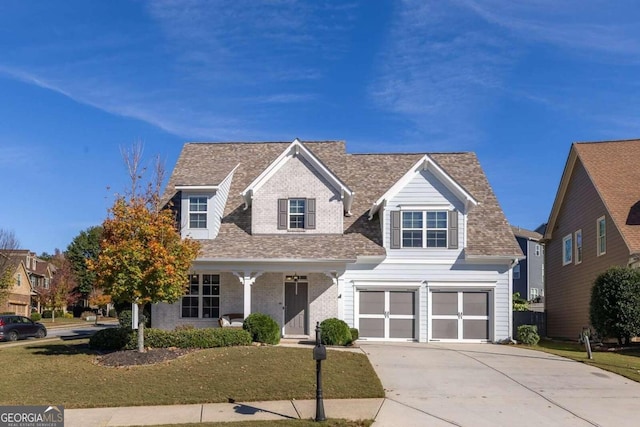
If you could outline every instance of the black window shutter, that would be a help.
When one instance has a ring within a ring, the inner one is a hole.
[[[306,199],[305,225],[305,229],[316,229],[316,199]]]
[[[278,229],[282,230],[286,230],[288,227],[288,199],[278,199],[278,213],[277,217],[278,223]]]
[[[448,211],[448,249],[458,249],[458,211]]]
[[[393,249],[397,249],[401,248],[401,224],[400,217],[401,211],[391,211],[391,238],[390,247]]]

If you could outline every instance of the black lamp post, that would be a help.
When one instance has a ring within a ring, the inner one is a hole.
[[[321,362],[326,359],[326,348],[321,341],[321,329],[318,321],[317,323],[316,328],[316,345],[313,351],[313,357],[316,362],[316,375],[317,379],[316,398],[316,414],[315,421],[317,422],[326,420],[323,402],[322,380],[321,373]]]

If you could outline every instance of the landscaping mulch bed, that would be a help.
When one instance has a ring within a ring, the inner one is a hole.
[[[126,350],[109,353],[98,357],[97,362],[98,365],[114,367],[124,367],[146,365],[153,365],[176,359],[194,351],[193,349],[171,348],[153,348],[141,353],[136,350]]]

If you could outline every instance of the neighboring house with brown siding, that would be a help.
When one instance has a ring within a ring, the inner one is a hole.
[[[597,276],[611,266],[640,266],[640,140],[573,143],[552,209],[544,237],[546,245],[545,268],[545,298],[547,318],[547,334],[552,337],[577,338],[583,327],[589,326],[589,307],[592,286]]]
[[[152,307],[152,326],[168,329],[181,325],[216,327],[220,316],[233,313],[266,313],[277,321],[284,336],[310,336],[317,321],[336,316],[359,330],[361,340],[497,342],[511,337],[511,269],[523,255],[474,153],[348,154],[342,141],[303,142],[297,139],[292,142],[254,143],[197,143],[185,144],[165,191],[165,200],[172,200],[179,219],[181,234],[201,241],[202,251],[194,262],[186,295],[176,304],[157,304]]]
[[[28,316],[30,312],[31,288],[28,272],[20,257],[9,255],[10,259],[10,266],[14,272],[12,276],[12,287],[9,291],[0,308],[0,312],[5,313],[13,313],[19,315]],[[8,256],[1,252],[0,256]]]

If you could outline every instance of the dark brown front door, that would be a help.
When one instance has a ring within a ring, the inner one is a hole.
[[[306,315],[308,291],[308,283],[292,282],[285,282],[285,335],[307,335]]]

